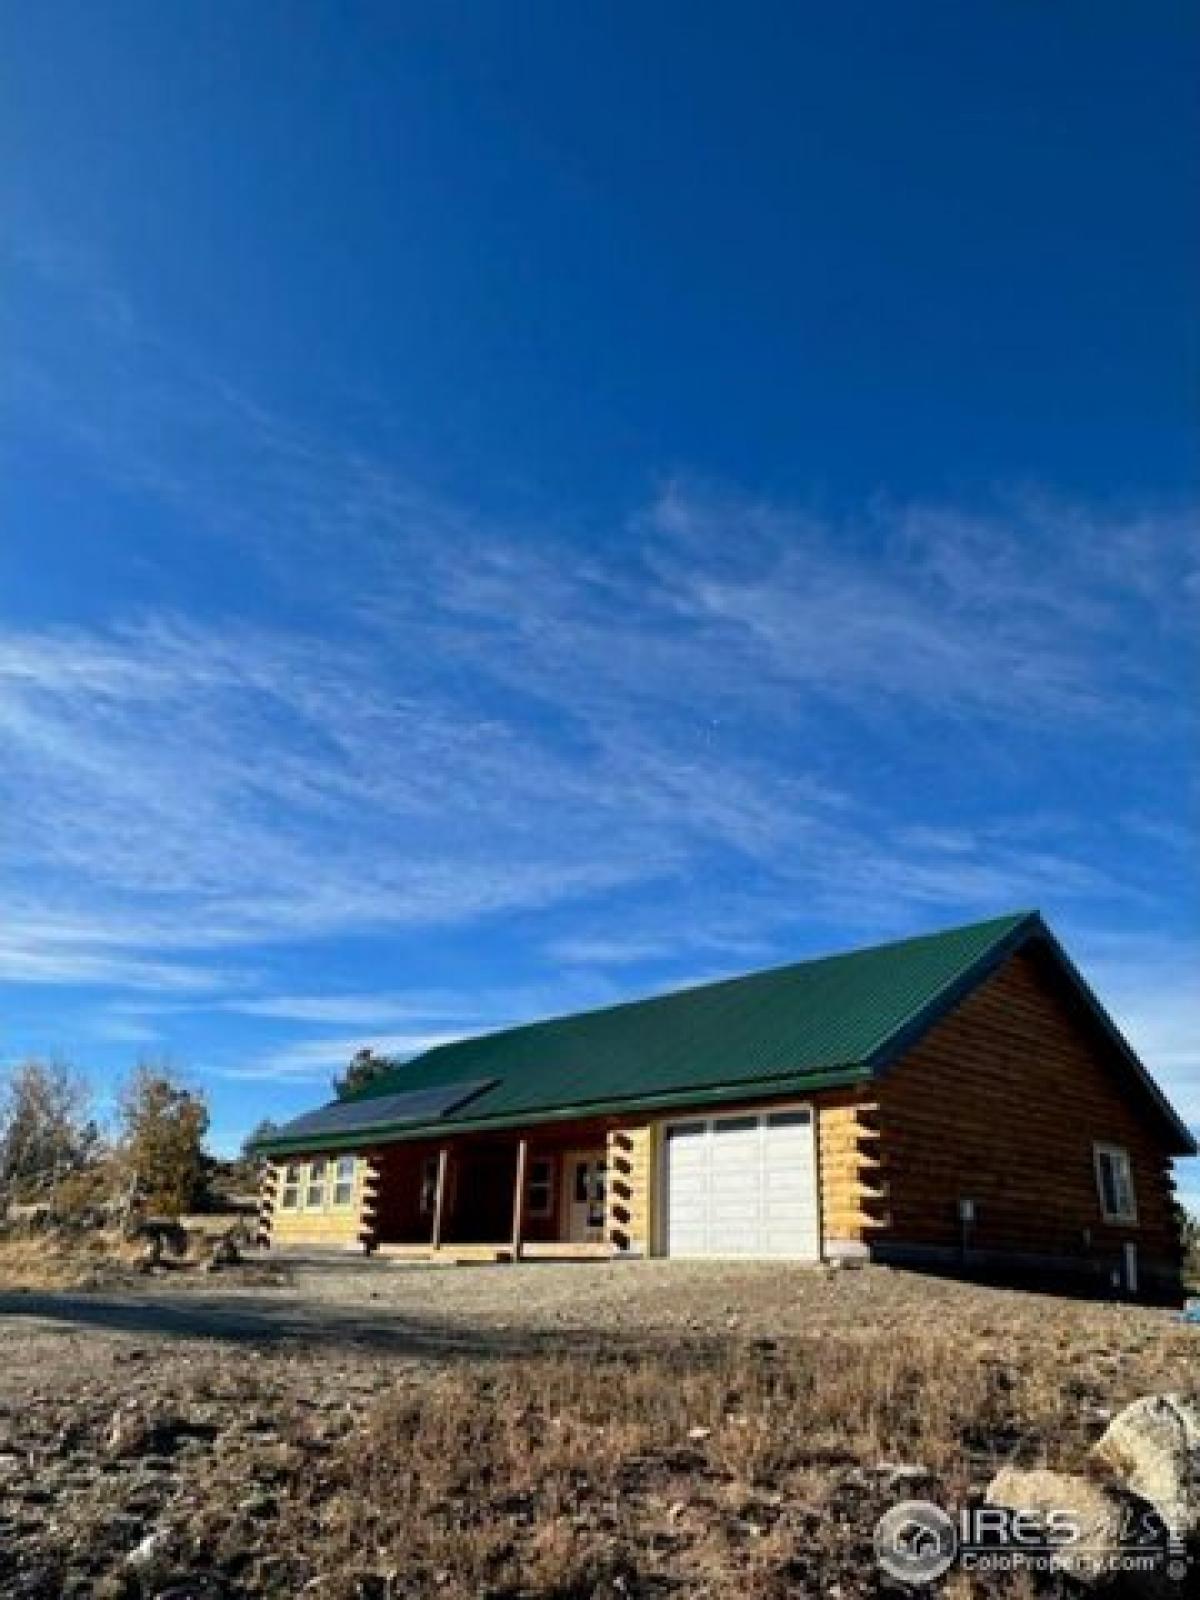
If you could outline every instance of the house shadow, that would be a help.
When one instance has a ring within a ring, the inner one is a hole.
[[[0,1291],[0,1326],[18,1321],[53,1331],[93,1332],[159,1340],[201,1340],[226,1345],[353,1353],[369,1352],[439,1362],[593,1353],[609,1358],[666,1356],[679,1350],[682,1334],[676,1330],[552,1328],[492,1324],[462,1311],[427,1319],[406,1310],[286,1299],[270,1293],[206,1294],[191,1290],[170,1295]],[[719,1347],[717,1337],[688,1329],[685,1340],[690,1352],[700,1358]]]

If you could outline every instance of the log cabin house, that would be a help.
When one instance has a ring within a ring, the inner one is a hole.
[[[644,1256],[882,1261],[944,1270],[1029,1275],[1161,1299],[1179,1295],[1181,1255],[1171,1158],[1197,1154],[1194,1140],[1035,911],[440,1045],[347,1097],[287,1123],[259,1146],[267,1158],[259,1238],[273,1248],[336,1246],[398,1256],[454,1260]]]

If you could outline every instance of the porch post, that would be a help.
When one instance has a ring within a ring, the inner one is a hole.
[[[442,1237],[445,1192],[448,1163],[448,1148],[444,1146],[439,1148],[431,1239],[432,1248],[436,1250],[441,1247]]]
[[[520,1256],[525,1204],[526,1172],[528,1152],[528,1140],[522,1137],[518,1142],[517,1148],[512,1233],[512,1255],[515,1262]]]

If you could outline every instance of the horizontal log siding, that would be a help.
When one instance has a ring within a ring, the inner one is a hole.
[[[266,1181],[273,1191],[273,1203],[270,1216],[270,1243],[275,1249],[308,1246],[352,1248],[362,1243],[364,1190],[368,1175],[367,1161],[356,1157],[353,1196],[350,1205],[338,1208],[333,1205],[333,1169],[331,1164],[324,1205],[320,1208],[282,1209],[284,1163],[274,1163]]]
[[[1124,1241],[1137,1242],[1144,1276],[1177,1273],[1179,1245],[1171,1210],[1173,1187],[1161,1135],[1107,1046],[1054,972],[1030,952],[1020,952],[936,1026],[876,1084],[881,1131],[882,1175],[887,1184],[889,1217],[874,1239],[889,1249],[910,1244],[959,1251],[963,1238],[958,1212],[959,1197],[974,1198],[979,1213],[968,1248],[1005,1255],[1075,1258],[1105,1272],[1118,1261]],[[1097,1194],[1093,1148],[1097,1141],[1127,1148],[1133,1169],[1139,1218],[1135,1226],[1105,1223]]]

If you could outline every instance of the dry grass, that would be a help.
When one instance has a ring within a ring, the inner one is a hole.
[[[916,1462],[931,1473],[925,1490],[948,1505],[964,1501],[1016,1445],[1081,1450],[1085,1435],[1065,1419],[1061,1393],[1050,1369],[1016,1380],[996,1363],[966,1355],[952,1341],[916,1336],[898,1341],[854,1340],[777,1352],[752,1346],[630,1360],[563,1354],[441,1372],[424,1384],[384,1388],[360,1424],[332,1440],[308,1418],[293,1428],[277,1464],[281,1489],[269,1573],[257,1572],[248,1592],[296,1593],[319,1572],[319,1593],[346,1600],[374,1592],[396,1596],[582,1597],[670,1592],[763,1600],[825,1591],[836,1577],[844,1594],[875,1592],[870,1533],[879,1514],[898,1497],[888,1467]],[[232,1554],[244,1535],[218,1514],[192,1531],[193,1545]]]
[[[200,1229],[188,1235],[188,1248],[178,1257],[167,1251],[152,1272],[148,1266],[146,1238],[129,1238],[118,1228],[87,1230],[48,1226],[0,1234],[0,1291],[30,1292],[81,1289],[134,1288],[145,1285],[147,1278],[175,1273],[196,1274],[208,1256],[211,1242]],[[283,1269],[265,1265],[241,1270],[241,1280],[269,1283],[287,1276]]]
[[[1080,1462],[1111,1410],[1144,1392],[1194,1383],[1194,1335],[1166,1315],[875,1275],[823,1286],[806,1277],[761,1274],[582,1278],[558,1269],[551,1273],[363,1275],[372,1308],[391,1283],[412,1316],[423,1301],[425,1338],[383,1349],[331,1339],[232,1344],[7,1325],[0,1377],[0,1590],[40,1600],[88,1596],[141,1600],[210,1576],[224,1598],[310,1594],[334,1600],[636,1600],[669,1595],[695,1600],[779,1600],[797,1595],[883,1595],[870,1538],[880,1513],[913,1494],[958,1507],[977,1497],[1001,1460]],[[722,1309],[701,1326],[694,1306],[716,1286],[780,1330],[728,1325]],[[943,1595],[1032,1600],[1033,1587],[953,1574]],[[557,1320],[583,1284],[592,1316],[587,1334]],[[644,1319],[637,1335],[610,1325],[617,1304]],[[4,1509],[4,1450],[21,1463]],[[434,1304],[460,1308],[441,1324]],[[130,1559],[149,1534],[152,1551]]]
[[[92,1287],[98,1280],[131,1269],[144,1248],[121,1240],[117,1235],[99,1232],[79,1238],[64,1236],[51,1231],[33,1232],[0,1236],[0,1290],[33,1291]]]

